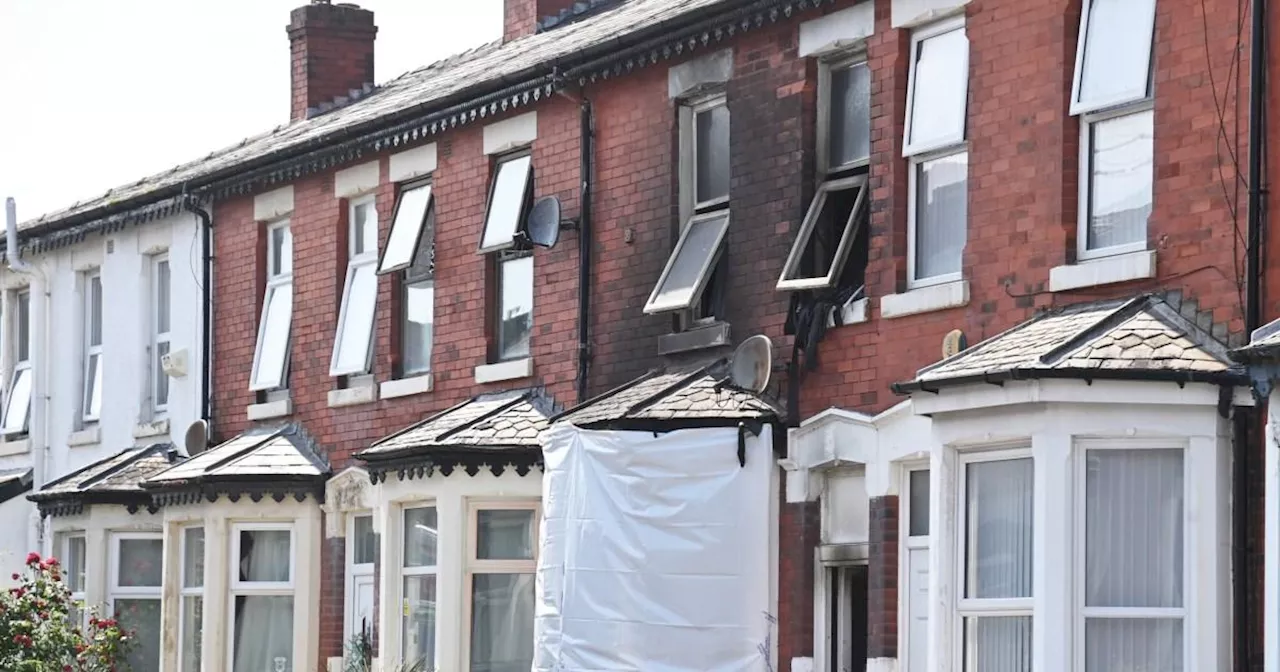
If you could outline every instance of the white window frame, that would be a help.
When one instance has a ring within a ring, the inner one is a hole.
[[[358,230],[357,209],[368,205],[372,211],[373,223],[376,232],[378,217],[376,203],[373,194],[349,200],[348,206],[348,259],[346,276],[330,365],[330,376],[358,375],[370,372],[376,328],[377,268],[379,256],[375,234],[374,250],[357,251],[358,237],[363,233]],[[368,266],[373,274],[374,290],[372,299],[375,308],[371,315],[368,331],[368,339],[365,345],[366,354],[362,366],[356,367],[351,366],[343,367],[340,363],[340,354],[348,336],[346,332],[353,326],[347,324],[348,313],[352,300],[353,283],[357,272]]]
[[[955,282],[963,280],[963,247],[962,250],[962,267],[961,271],[920,278],[916,274],[918,241],[917,237],[918,191],[919,173],[923,164],[936,159],[941,159],[968,153],[967,144],[963,144],[926,155],[914,156],[909,159],[908,190],[908,200],[907,204],[908,220],[907,258],[908,266],[908,290]],[[967,227],[969,219],[966,214],[965,224],[967,240]],[[966,172],[966,186],[968,183],[968,176]]]
[[[1083,114],[1080,119],[1079,165],[1078,187],[1079,191],[1077,245],[1077,259],[1082,261],[1147,250],[1148,246],[1145,234],[1141,240],[1123,244],[1089,249],[1089,229],[1091,214],[1090,208],[1093,173],[1091,162],[1092,156],[1092,131],[1095,124],[1127,116],[1146,113],[1154,111],[1154,101],[1149,97],[1130,105],[1108,110]],[[1153,151],[1152,200],[1154,205],[1154,153]]]
[[[14,309],[8,311],[11,322],[11,355],[13,359],[12,371],[5,396],[5,411],[3,421],[0,425],[0,431],[9,436],[25,434],[29,431],[32,401],[34,397],[34,374],[31,361],[32,333],[32,293],[30,288],[23,288],[9,294],[15,305]],[[20,426],[11,429],[8,415],[14,400],[14,391],[23,375],[27,377],[28,387],[26,410]],[[25,337],[27,344],[26,358],[22,360],[19,345],[25,336],[19,333],[21,312],[19,307],[25,296],[27,304],[27,327]]]
[[[1073,76],[1072,95],[1069,111],[1071,115],[1079,115],[1149,98],[1151,86],[1154,48],[1155,10],[1157,2],[1152,1],[1152,12],[1144,30],[1136,31],[1131,37],[1144,40],[1148,44],[1147,82],[1145,91],[1122,92],[1111,98],[1106,98],[1095,101],[1080,101],[1081,88],[1087,43],[1088,27],[1093,6],[1093,0],[1083,0]]]
[[[96,268],[81,273],[82,303],[82,339],[83,355],[82,366],[81,419],[83,423],[96,423],[101,415],[102,390],[97,390],[100,405],[96,412],[92,407],[92,398],[99,380],[102,380],[103,352],[102,343],[92,344],[94,306],[92,289],[94,280],[98,280],[98,314],[105,322],[105,313],[102,306],[103,292],[101,269]],[[96,361],[97,375],[92,375],[90,363]],[[99,323],[98,328],[100,338],[105,336],[103,325]]]
[[[709,282],[722,253],[722,248],[731,223],[731,216],[726,208],[690,216],[669,258],[643,309],[645,315],[678,310],[690,309],[698,303]],[[712,253],[703,261],[688,300],[660,302],[659,297],[695,223],[721,218],[725,221],[720,227]]]
[[[929,474],[929,495],[931,507],[935,494],[932,487],[932,476],[931,465],[927,462],[912,462],[902,466],[902,478],[900,491],[899,536],[903,552],[899,553],[899,620],[898,631],[900,635],[899,657],[900,661],[899,669],[905,672],[909,671],[913,643],[910,634],[911,619],[914,615],[911,609],[911,573],[910,556],[913,551],[921,550],[932,554],[931,543],[932,521],[929,517],[932,513],[926,510],[926,517],[930,530],[925,535],[912,535],[910,525],[913,510],[912,503],[911,477],[913,473],[923,472]],[[928,645],[926,640],[924,645],[927,650]]]
[[[197,529],[205,530],[203,523],[183,526],[178,528],[179,548],[179,566],[178,630],[176,642],[177,662],[180,672],[201,672],[201,670],[190,670],[182,668],[184,634],[189,625],[186,621],[184,604],[187,598],[198,597],[202,600],[201,604],[203,609],[204,601],[204,587],[207,576],[202,576],[199,587],[187,587],[186,556],[188,550],[187,531]],[[202,560],[201,564],[207,568],[207,563]],[[208,541],[206,536],[206,549]]]
[[[971,464],[1026,459],[1031,461],[1033,470],[1037,467],[1030,447],[1016,447],[969,453],[961,453],[957,461],[956,496],[956,527],[954,531],[956,544],[956,573],[954,579],[956,602],[953,625],[955,648],[952,654],[956,664],[953,668],[959,672],[972,672],[965,659],[968,654],[965,626],[966,619],[986,617],[1030,617],[1035,623],[1034,594],[1021,598],[971,598],[966,595],[968,584],[966,578],[968,567],[968,556],[965,544],[968,512],[967,501],[967,467]],[[1033,556],[1033,574],[1036,569]]]
[[[356,578],[368,577],[371,583],[374,579],[376,562],[356,564],[355,559],[355,549],[356,543],[355,524],[356,518],[369,518],[372,526],[375,513],[368,511],[360,511],[346,514],[346,538],[349,542],[345,545],[344,598],[344,643],[349,642],[359,631],[360,624],[354,622],[351,608],[354,603]],[[373,622],[369,623],[370,630],[376,630],[377,615],[375,610],[373,617]],[[373,588],[376,594],[377,587],[374,583]]]
[[[1190,448],[1185,441],[1131,438],[1127,439],[1077,439],[1074,444],[1076,477],[1072,493],[1074,497],[1074,521],[1073,578],[1075,582],[1073,593],[1073,623],[1076,635],[1071,638],[1076,661],[1075,670],[1085,672],[1085,636],[1086,618],[1153,619],[1180,619],[1182,623],[1183,669],[1190,669],[1193,644],[1199,629],[1193,627],[1192,611],[1186,607],[1198,585],[1188,570],[1193,564],[1188,562],[1195,550],[1193,545],[1199,532],[1197,525],[1190,514],[1195,497],[1193,486],[1196,480],[1188,476],[1187,468],[1192,464]],[[1177,608],[1123,607],[1086,607],[1086,498],[1088,453],[1097,450],[1145,450],[1180,450],[1182,455],[1183,475],[1183,607]]]
[[[831,287],[842,271],[859,233],[860,215],[868,208],[867,175],[856,175],[824,182],[820,185],[810,205],[784,266],[783,271],[775,288],[779,290],[798,290]],[[854,207],[844,225],[830,268],[824,276],[806,276],[802,274],[801,264],[830,192],[856,189],[857,193]]]
[[[164,402],[160,401],[160,381],[162,376],[168,376],[164,373],[160,358],[160,348],[162,344],[167,348],[171,348],[171,333],[173,321],[172,304],[172,284],[173,270],[168,252],[152,256],[150,270],[151,278],[150,287],[151,309],[151,339],[150,346],[151,373],[149,386],[151,391],[150,396],[153,416],[161,417],[168,411],[168,398],[172,391],[170,386],[166,385]],[[169,320],[168,330],[160,331],[159,318],[161,307],[160,275],[159,270],[162,263],[168,267],[166,294],[170,297],[169,306],[165,307],[168,312]]]
[[[439,608],[441,585],[440,565],[442,548],[439,537],[442,525],[441,508],[436,500],[427,500],[406,503],[400,507],[396,522],[399,526],[399,543],[397,563],[399,575],[396,585],[397,603],[401,606],[397,611],[396,625],[398,633],[399,650],[392,654],[406,666],[413,662],[403,660],[406,643],[404,635],[408,606],[405,591],[405,579],[418,576],[435,576],[437,601],[434,626],[436,631],[433,635],[436,643],[434,654],[436,658],[427,669],[435,669],[439,665],[440,651],[441,618]],[[429,566],[405,566],[405,553],[408,541],[404,532],[408,512],[420,509],[434,509],[436,514],[436,564]]]
[[[87,579],[88,575],[87,540],[86,532],[82,530],[60,532],[54,536],[56,540],[55,557],[59,558],[65,572],[69,575],[74,569],[70,564],[71,553],[70,548],[73,540],[78,539],[81,543],[81,555],[80,559],[83,564],[81,568],[80,585],[80,591],[70,592],[71,601],[76,605],[80,616],[78,626],[83,628],[87,625],[88,609],[86,601]]]
[[[728,204],[731,194],[706,200],[700,200],[697,192],[698,184],[698,130],[697,118],[700,113],[719,107],[725,107],[727,112],[727,98],[724,93],[718,93],[691,101],[687,106],[689,110],[686,132],[690,142],[689,148],[690,166],[689,172],[690,180],[688,187],[693,212],[703,212],[719,206]],[[731,193],[731,167],[731,163],[729,179]],[[730,117],[730,128],[732,128],[732,117]]]
[[[114,532],[110,534],[108,573],[107,612],[115,618],[115,604],[117,599],[153,600],[163,610],[163,574],[159,584],[152,586],[119,586],[120,554],[120,542],[126,540],[158,540],[162,543],[161,558],[162,563],[164,557],[163,534],[159,532]],[[162,632],[160,638],[160,659],[155,661],[157,670],[162,669],[164,656],[164,640]],[[90,565],[86,558],[86,566]]]
[[[230,545],[231,553],[228,564],[229,576],[229,596],[227,602],[226,617],[227,629],[226,646],[228,666],[235,660],[235,621],[236,617],[235,598],[242,596],[272,596],[293,598],[294,602],[295,617],[291,629],[297,621],[296,614],[298,603],[295,587],[297,572],[297,533],[293,523],[234,523],[229,526],[231,534]],[[239,577],[241,533],[247,531],[288,531],[290,536],[289,580],[285,582],[263,582],[241,581]],[[291,666],[303,655],[296,648],[296,632],[290,632],[294,640],[290,644],[292,653]]]
[[[903,149],[903,157],[909,157],[933,152],[964,143],[967,135],[967,101],[969,73],[969,50],[966,48],[963,70],[965,74],[963,100],[964,109],[962,113],[964,121],[959,134],[948,136],[929,142],[912,143],[911,138],[918,56],[920,44],[928,39],[957,30],[967,33],[965,17],[958,16],[931,24],[912,31],[910,52],[906,114],[904,122]]]
[[[484,220],[480,235],[477,253],[484,254],[504,250],[517,246],[517,239],[521,238],[525,230],[527,210],[524,206],[529,200],[534,188],[534,170],[531,150],[525,148],[500,156],[496,160],[490,182]],[[493,216],[493,204],[503,170],[519,161],[523,161],[527,164],[523,189],[520,196],[520,208],[517,213],[510,238],[494,242],[488,246],[484,244]]]
[[[290,263],[288,272],[276,267],[273,256],[273,237],[275,231],[283,229],[292,240],[289,218],[270,223],[266,229],[266,281],[258,327],[258,332],[253,364],[250,374],[250,391],[264,391],[287,387],[292,334],[292,298],[290,303],[291,309],[286,321],[285,351],[277,381],[272,384],[258,384],[259,372],[263,364],[261,360],[268,327],[269,310],[274,292],[287,291],[293,294],[292,271],[292,242],[289,246]]]
[[[432,216],[434,204],[433,182],[429,179],[402,183],[397,186],[398,193],[392,219],[391,228],[385,248],[381,252],[377,273],[379,275],[405,270],[411,267],[418,253],[427,222]],[[413,220],[402,219],[402,211],[405,195],[419,190],[425,190],[425,204],[421,217]],[[413,227],[412,242],[406,258],[399,259],[388,265],[389,258],[393,253],[393,249],[399,249],[397,235],[403,226]]]
[[[870,156],[840,165],[831,165],[830,146],[831,124],[831,75],[833,71],[851,69],[860,66],[870,68],[866,53],[861,50],[840,57],[818,60],[819,75],[817,95],[818,104],[817,123],[817,146],[818,170],[824,176],[858,167],[869,166]]]
[[[461,670],[471,670],[471,640],[473,605],[473,579],[476,574],[526,574],[535,576],[540,549],[538,541],[541,531],[541,501],[534,499],[493,499],[478,498],[467,500],[466,557],[464,564],[462,628],[463,645]],[[481,510],[518,511],[530,511],[532,515],[532,559],[522,560],[478,560],[478,514]]]

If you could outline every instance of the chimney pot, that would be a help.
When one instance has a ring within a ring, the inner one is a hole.
[[[377,31],[373,12],[350,3],[329,4],[328,0],[312,0],[311,3],[293,10],[287,30],[291,45],[291,121],[306,118],[308,109],[317,109],[354,89],[361,89],[374,83],[374,43]]]

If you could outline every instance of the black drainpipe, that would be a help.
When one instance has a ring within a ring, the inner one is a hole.
[[[581,179],[580,208],[578,227],[579,261],[578,361],[576,381],[577,404],[586,400],[588,391],[589,369],[592,358],[590,344],[590,298],[592,231],[591,225],[592,181],[591,176],[594,145],[594,123],[591,102],[583,95],[580,106],[581,127],[580,144],[580,175]]]
[[[212,282],[213,272],[211,216],[208,211],[201,207],[195,198],[189,196],[183,199],[183,207],[200,219],[201,227],[203,275],[201,284],[202,296],[202,358],[201,389],[202,399],[201,416],[208,424],[211,433],[212,414],[211,385],[212,353]]]

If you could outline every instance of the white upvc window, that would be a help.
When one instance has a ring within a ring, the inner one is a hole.
[[[968,63],[969,44],[961,17],[916,30],[912,35],[911,56],[904,140],[904,155],[909,158],[908,193],[908,286],[918,287],[960,280],[967,233],[967,187],[968,159],[966,137]]]
[[[266,283],[250,385],[250,390],[261,391],[276,389],[287,386],[293,297],[292,268],[293,247],[289,220],[283,220],[267,226],[266,245]]]
[[[378,229],[378,218],[374,197],[371,195],[350,201],[348,215],[348,261],[345,285],[330,368],[330,376],[339,376],[369,373],[370,367],[375,307],[377,297]]]
[[[1083,260],[1147,249],[1147,225],[1153,202],[1154,116],[1152,97],[1152,49],[1154,33],[1155,0],[1086,0],[1082,11],[1070,113],[1080,116],[1080,196],[1077,258]]]
[[[507,253],[503,252],[497,260],[498,292],[495,320],[497,335],[498,361],[506,361],[530,356],[534,293],[534,259],[531,254]]]
[[[681,216],[681,233],[668,260],[643,309],[646,314],[690,309],[695,319],[714,318],[707,291],[720,258],[730,221],[729,201],[731,176],[730,145],[730,113],[723,93],[683,104],[679,107]]]
[[[153,672],[159,670],[161,662],[161,610],[163,567],[163,539],[160,533],[116,533],[111,536],[109,571],[108,608],[124,629],[136,632],[134,646],[126,658],[128,668],[137,672]]]
[[[368,514],[348,515],[346,553],[346,573],[344,628],[344,643],[350,642],[357,635],[371,635],[374,625],[375,566],[378,548],[378,538],[374,532],[372,515]]]
[[[379,266],[379,273],[404,272],[401,281],[399,374],[402,378],[430,373],[434,314],[434,205],[431,182],[420,182],[401,186],[390,235]]]
[[[82,420],[87,423],[96,422],[101,413],[103,368],[102,354],[103,332],[102,289],[101,274],[99,269],[82,273],[83,319],[83,361]]]
[[[72,605],[68,615],[70,622],[81,627],[87,626],[85,609],[86,539],[84,532],[60,533],[55,537],[54,555],[59,560],[63,569],[64,582],[70,594]]]
[[[1185,450],[1162,442],[1140,447],[1130,442],[1087,441],[1080,444],[1083,449],[1076,498],[1076,584],[1077,615],[1075,648],[1079,671],[1094,672],[1119,669],[1148,670],[1187,670],[1189,638],[1184,636],[1187,613],[1186,608],[1188,522],[1187,515],[1188,481],[1184,474]]]
[[[961,590],[957,605],[958,649],[955,653],[963,663],[956,668],[967,672],[1031,672],[1033,528],[1033,463],[1028,450],[962,455],[958,502],[959,584]]]
[[[228,617],[231,635],[228,639],[233,672],[256,672],[260,670],[294,670],[294,534],[292,525],[275,523],[243,523],[232,525],[231,601],[232,610]]]
[[[468,528],[464,618],[466,638],[464,670],[479,672],[487,670],[521,670],[533,664],[535,577],[538,538],[539,508],[537,503],[493,502],[473,502],[468,505]]]
[[[903,672],[926,672],[928,661],[930,518],[930,469],[907,469],[905,481],[905,511],[901,512],[902,533],[905,561],[902,567],[903,580],[900,584],[908,597],[900,602],[904,607],[903,645],[900,650],[906,660]]]
[[[9,313],[11,322],[13,368],[7,394],[2,430],[4,435],[15,435],[24,434],[28,431],[33,379],[33,374],[30,356],[31,332],[31,290],[24,289],[10,294],[15,306]]]
[[[433,505],[403,509],[403,552],[400,569],[401,577],[401,661],[406,666],[422,663],[428,669],[433,669],[436,664],[438,547],[438,521],[437,510]]]
[[[490,190],[484,227],[478,252],[482,254],[520,246],[520,239],[525,238],[526,218],[532,202],[534,174],[531,154],[527,150],[499,158],[497,162]]]
[[[169,353],[171,348],[171,276],[169,255],[155,255],[151,261],[151,280],[150,285],[151,305],[151,356],[150,360],[152,413],[156,416],[162,415],[168,410],[169,392],[169,378],[162,368],[162,358]]]
[[[205,532],[203,527],[194,526],[181,529],[181,547],[180,596],[178,630],[178,648],[179,672],[201,672],[202,664],[205,550]]]

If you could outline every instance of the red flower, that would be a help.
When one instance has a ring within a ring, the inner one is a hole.
[[[26,563],[29,566],[36,565],[40,563],[41,559],[39,553],[32,552],[27,556]]]
[[[12,575],[12,579],[16,581],[20,579],[21,578],[19,574],[17,573],[13,573]]]
[[[59,564],[58,560],[54,557],[49,557],[46,562],[48,567],[57,567]]]

